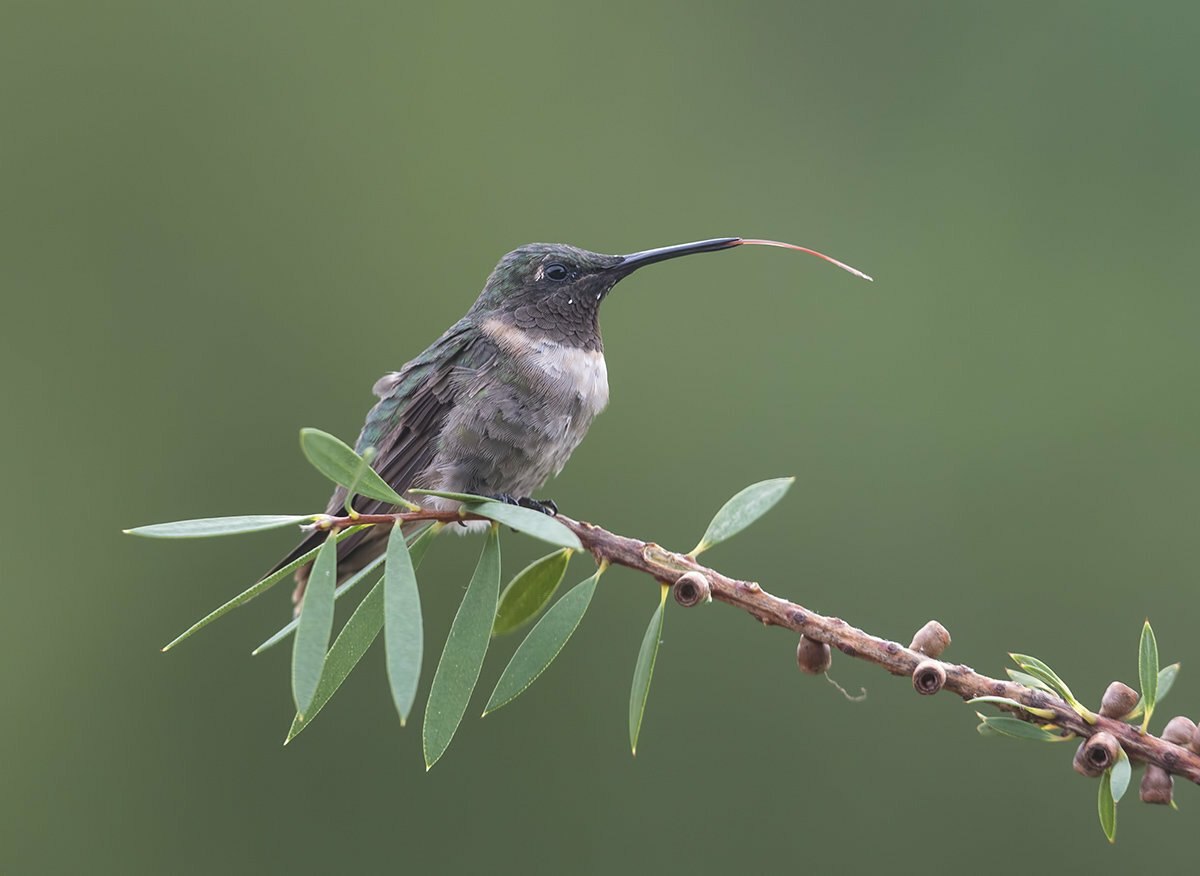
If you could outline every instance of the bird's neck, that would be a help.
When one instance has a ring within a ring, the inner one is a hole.
[[[560,329],[547,329],[541,326],[521,327],[511,320],[498,316],[486,318],[480,325],[480,330],[504,352],[519,358],[536,352],[554,348],[603,358],[603,347],[597,326],[593,332],[573,332]]]
[[[603,353],[603,343],[600,331],[597,308],[581,307],[573,301],[562,309],[555,309],[550,302],[541,302],[537,305],[530,305],[488,316],[480,322],[482,330],[510,352],[517,353],[535,344],[548,344],[594,353]]]

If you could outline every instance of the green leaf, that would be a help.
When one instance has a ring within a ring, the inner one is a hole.
[[[125,534],[156,538],[200,538],[263,531],[313,521],[314,515],[259,515],[204,518],[149,525],[123,530]]]
[[[337,587],[335,594],[335,600],[339,600],[379,568],[385,562],[382,555],[373,560]],[[293,633],[298,625],[299,619],[295,617],[251,652],[252,656],[256,656],[281,642]]]
[[[337,555],[336,540],[330,536],[324,541],[313,564],[306,586],[293,648],[292,663],[292,689],[297,712],[303,716],[311,703],[321,675],[332,631],[334,608],[334,592],[337,573]]]
[[[465,512],[477,514],[510,527],[530,536],[557,546],[580,550],[582,546],[577,536],[563,524],[553,517],[536,510],[498,502],[489,501],[464,506]]]
[[[383,583],[381,578],[372,588],[356,608],[340,632],[326,656],[325,665],[316,693],[305,716],[296,715],[285,740],[285,745],[308,726],[337,690],[371,645],[383,626]],[[417,568],[442,525],[434,523],[417,534],[409,545],[409,552],[413,567]]]
[[[1027,673],[1016,670],[1008,669],[1006,671],[1011,680],[1019,684],[1057,696],[1057,692],[1050,686],[1039,679]]]
[[[660,603],[653,614],[647,627],[639,652],[635,667],[629,705],[629,729],[632,754],[636,756],[637,743],[641,728],[664,623],[666,598],[670,588],[664,585],[661,589]]]
[[[493,498],[466,493],[447,491],[412,489],[409,493],[438,497],[461,502],[464,512],[476,514],[506,525],[521,532],[554,545],[579,550],[583,547],[572,531],[553,517],[542,512],[497,501]]]
[[[515,631],[536,615],[550,600],[563,579],[572,551],[564,548],[534,561],[514,577],[501,594],[492,635],[501,635]]]
[[[418,506],[404,499],[381,478],[359,454],[335,436],[314,428],[303,428],[300,433],[301,448],[305,456],[314,467],[333,482],[348,489],[352,488],[359,494],[411,510],[416,510]]]
[[[1021,654],[1010,654],[1011,658],[1027,673],[1047,684],[1082,717],[1089,723],[1094,724],[1097,716],[1080,703],[1063,680],[1045,663],[1037,658]]]
[[[749,526],[773,507],[794,483],[795,477],[786,477],[758,482],[743,489],[726,502],[712,519],[703,537],[689,555],[694,557],[711,547],[726,540]]]
[[[495,501],[493,497],[488,497],[475,494],[414,488],[408,491],[410,494],[432,496],[451,500],[466,504],[489,502]]]
[[[376,456],[376,448],[368,445],[359,456],[358,468],[351,484],[348,485],[346,495],[343,501],[343,508],[348,516],[352,516],[355,512],[353,505],[353,500],[358,493],[359,486],[365,477],[369,477],[368,473],[373,471],[372,463]]]
[[[1144,735],[1157,703],[1159,664],[1159,657],[1156,639],[1150,623],[1146,620],[1143,627],[1139,644],[1139,676],[1142,689],[1143,719],[1140,731]]]
[[[296,714],[285,740],[285,745],[308,726],[348,676],[377,636],[383,626],[383,587],[381,577],[359,604],[340,632],[327,654],[320,681],[306,714]]]
[[[414,703],[419,681],[423,650],[423,631],[420,599],[415,573],[401,525],[397,522],[389,539],[386,555],[386,572],[384,580],[384,622],[387,672],[395,705],[403,727]]]
[[[518,648],[499,680],[484,711],[484,716],[514,700],[545,671],[560,652],[576,629],[589,605],[602,569],[573,588],[554,604],[533,628]]]
[[[1050,686],[1057,695],[1070,702],[1074,697],[1066,683],[1046,664],[1037,658],[1026,655],[1013,653],[1009,656],[1026,672]]]
[[[169,650],[204,627],[236,608],[264,593],[280,581],[288,577],[299,567],[311,561],[319,551],[319,547],[311,550],[272,573],[205,616],[163,647],[164,652]],[[335,537],[338,541],[365,527],[355,526],[339,531]]]
[[[1027,722],[1018,718],[1006,716],[980,716],[984,723],[988,725],[990,729],[1002,735],[1020,739],[1045,742],[1060,742],[1070,740],[1073,735],[1064,735]]]
[[[1110,843],[1115,842],[1116,828],[1116,803],[1113,796],[1111,786],[1111,770],[1107,770],[1101,775],[1098,802],[1098,811],[1102,830]]]
[[[1176,662],[1161,669],[1158,674],[1156,704],[1161,703],[1173,687],[1182,665]],[[1144,709],[1144,700],[1140,699],[1132,711],[1122,717],[1128,721],[1133,721],[1142,716]]]
[[[451,741],[461,721],[478,678],[490,639],[498,602],[501,563],[498,528],[492,525],[472,579],[453,622],[435,673],[425,711],[423,730],[423,747],[426,769],[431,768],[444,753]]]
[[[1114,803],[1119,803],[1130,783],[1131,777],[1131,763],[1123,748],[1118,747],[1117,759],[1109,769],[1110,777],[1110,790]]]
[[[1156,703],[1161,701],[1168,695],[1174,684],[1181,667],[1181,663],[1177,662],[1164,667],[1160,670],[1157,677],[1157,684]]]
[[[987,703],[1006,706],[1020,709],[1041,718],[1050,719],[1055,717],[1055,712],[1051,710],[1029,706],[1013,699],[997,696],[981,696],[967,700],[967,704]]]
[[[988,718],[980,713],[976,712],[977,716],[981,719],[976,729],[980,736],[990,737],[1002,735],[992,727],[988,722]]]

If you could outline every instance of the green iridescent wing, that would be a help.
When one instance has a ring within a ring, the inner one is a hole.
[[[437,452],[442,426],[454,403],[465,374],[485,365],[494,354],[494,348],[472,323],[462,320],[454,325],[426,350],[400,369],[378,380],[373,390],[380,400],[369,412],[356,444],[358,452],[372,445],[377,451],[371,465],[397,492],[403,494],[412,486],[415,478],[429,466]],[[372,538],[374,528],[350,536],[338,545],[339,568],[349,570],[367,561],[369,557],[350,556],[361,550],[373,556],[381,550],[384,542]],[[359,495],[352,503],[356,511],[366,514],[390,513],[395,506]],[[318,544],[324,534],[313,532],[275,567],[281,567]],[[326,509],[329,514],[344,515],[345,489],[340,487],[333,494]]]

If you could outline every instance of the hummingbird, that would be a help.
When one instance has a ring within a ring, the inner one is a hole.
[[[470,310],[417,357],[375,382],[372,393],[380,399],[368,413],[355,447],[359,453],[374,447],[371,465],[398,494],[421,489],[482,495],[554,515],[558,508],[552,500],[533,498],[549,478],[559,473],[609,400],[609,384],[599,321],[599,308],[617,283],[642,267],[682,256],[726,250],[746,244],[778,246],[813,254],[869,281],[866,274],[814,250],[777,241],[724,237],[640,251],[626,255],[607,255],[560,243],[531,243],[502,256]],[[387,532],[383,527],[371,527],[345,538],[338,546],[339,579],[348,577],[384,552]],[[351,504],[361,514],[393,513],[395,506],[359,495]],[[280,568],[317,545],[326,533],[314,531],[274,568]],[[299,611],[310,567],[298,569],[292,605]],[[422,495],[407,497],[427,508],[447,508],[458,503]],[[340,486],[329,499],[328,514],[338,514],[347,494]]]

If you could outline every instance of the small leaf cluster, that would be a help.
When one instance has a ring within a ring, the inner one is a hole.
[[[1135,692],[1118,682],[1112,684],[1099,711],[1100,716],[1134,723],[1141,719],[1139,732],[1145,734],[1156,706],[1172,688],[1180,668],[1179,662],[1160,668],[1157,641],[1148,619],[1144,624],[1139,642],[1138,659],[1141,693],[1134,702]],[[1116,834],[1116,808],[1131,782],[1132,766],[1130,759],[1114,737],[1107,733],[1098,733],[1081,744],[1075,760],[1084,764],[1080,771],[1100,778],[1098,809],[1102,830],[1109,841],[1114,843]],[[1060,742],[1075,739],[1076,735],[1053,722],[1055,711],[1029,705],[1010,698],[987,696],[973,699],[968,702],[992,704],[1007,710],[1028,715],[1028,719],[1008,715],[988,716],[978,713],[980,723],[977,728],[981,735],[1010,737],[1045,742]],[[1043,661],[1024,654],[1010,654],[1019,669],[1006,670],[1014,682],[1059,698],[1089,724],[1096,724],[1097,716],[1077,699],[1062,678]],[[1105,765],[1102,770],[1089,771],[1084,755],[1103,747],[1105,741],[1113,750],[1095,758]],[[1128,698],[1113,695],[1128,692]]]
[[[326,531],[323,542],[218,607],[166,645],[165,652],[225,614],[260,595],[301,568],[311,564],[299,615],[253,650],[256,655],[292,637],[291,681],[295,713],[285,742],[295,738],[325,706],[382,631],[387,677],[401,726],[405,725],[417,699],[425,646],[417,571],[435,537],[447,524],[403,513],[423,511],[420,505],[400,495],[372,469],[373,447],[360,453],[325,431],[307,428],[300,435],[302,453],[315,468],[344,490],[345,519],[322,514],[241,516],[182,521],[138,527],[126,532],[152,538],[191,538],[254,532],[300,524],[311,531]],[[515,700],[547,669],[573,635],[590,604],[606,563],[600,562],[594,572],[554,601],[573,555],[583,548],[578,536],[559,520],[540,512],[472,494],[411,489],[410,497],[433,496],[461,502],[460,516],[491,521],[476,567],[442,648],[425,705],[422,732],[423,753],[427,770],[444,755],[465,715],[493,637],[516,632],[538,618],[511,657],[483,710],[485,715]],[[779,501],[794,479],[784,478],[757,483],[739,492],[716,513],[690,558],[744,530]],[[636,749],[663,629],[668,588],[665,584],[638,651],[629,703],[630,745]],[[338,543],[369,526],[391,525],[384,553],[339,583]],[[526,566],[501,590],[501,525],[551,544],[557,549]],[[337,635],[333,636],[335,603],[367,580],[371,585]],[[352,499],[360,495],[387,503],[402,512],[370,521],[355,512]]]

